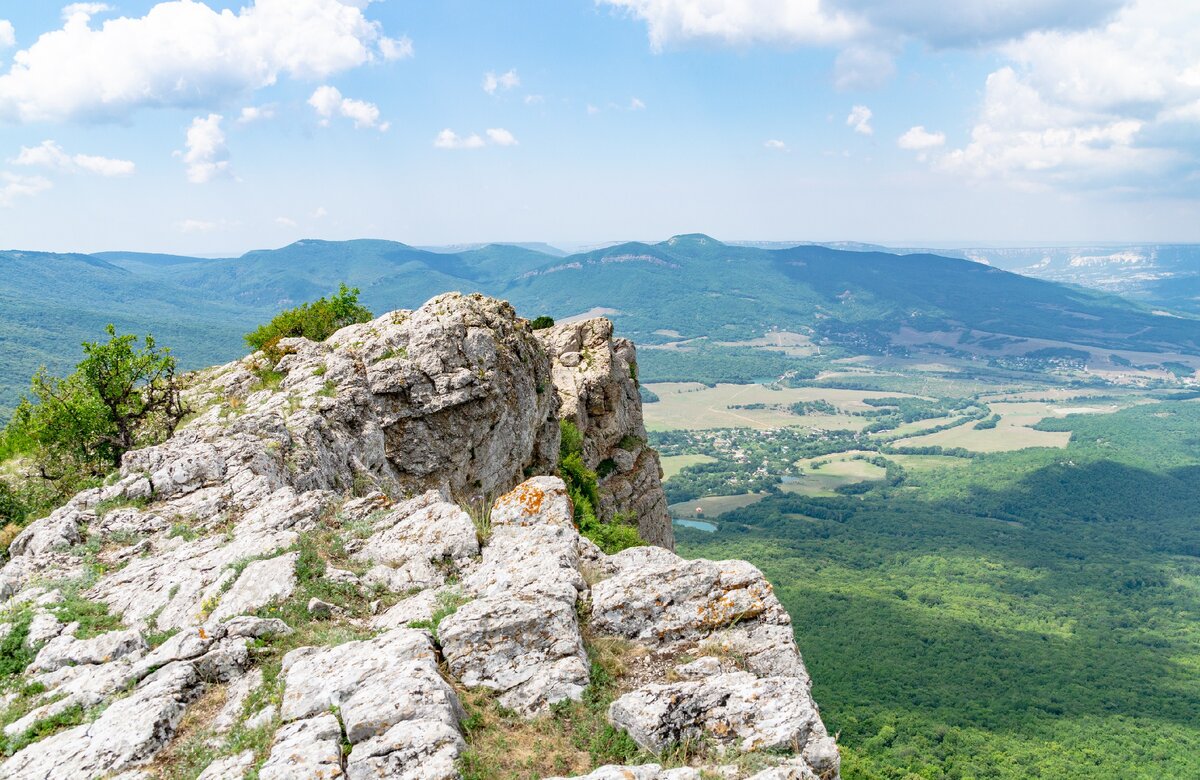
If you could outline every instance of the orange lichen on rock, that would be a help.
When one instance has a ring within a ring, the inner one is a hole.
[[[501,497],[497,502],[497,506],[517,508],[524,516],[534,516],[541,512],[546,496],[545,492],[538,487],[527,483],[523,483],[513,490]]]

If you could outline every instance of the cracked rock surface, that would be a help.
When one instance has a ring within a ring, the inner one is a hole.
[[[0,778],[174,778],[181,756],[205,756],[195,771],[206,780],[320,778],[443,780],[458,777],[474,736],[462,696],[481,697],[546,729],[590,689],[597,646],[617,647],[628,668],[616,680],[606,722],[627,732],[651,756],[681,739],[700,738],[718,751],[686,765],[588,766],[592,780],[692,780],[719,767],[723,747],[756,752],[768,767],[758,780],[837,778],[838,751],[820,720],[789,618],[759,570],[742,561],[686,561],[675,555],[656,454],[645,445],[632,344],[612,338],[611,322],[592,320],[535,334],[506,302],[448,293],[420,307],[343,329],[323,343],[285,338],[277,365],[260,353],[192,376],[187,397],[197,416],[162,444],[129,453],[107,485],[82,492],[17,535],[0,574],[0,637],[20,636],[30,663],[0,685],[5,737],[14,752],[0,764]],[[580,426],[589,467],[612,461],[601,484],[601,519],[635,516],[643,538],[658,545],[608,555],[578,533],[567,488],[556,475],[561,415]]]

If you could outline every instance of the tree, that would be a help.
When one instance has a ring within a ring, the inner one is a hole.
[[[33,459],[43,480],[67,480],[62,492],[70,491],[80,479],[103,475],[119,465],[121,457],[129,450],[165,439],[173,432],[186,413],[181,397],[175,359],[168,348],[160,348],[150,334],[140,343],[135,335],[117,335],[114,325],[107,326],[108,341],[83,343],[84,357],[72,375],[62,378],[52,376],[43,367],[32,377],[31,392],[35,402],[26,397],[18,407],[6,431],[9,446]]]
[[[243,338],[252,351],[262,350],[274,361],[282,357],[277,346],[280,340],[291,337],[303,337],[315,341],[323,341],[338,330],[351,324],[366,322],[373,318],[373,313],[358,303],[359,290],[340,283],[338,292],[334,295],[281,312],[270,321],[260,326]]]

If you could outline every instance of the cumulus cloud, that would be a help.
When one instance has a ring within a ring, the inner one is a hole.
[[[851,110],[845,121],[846,125],[853,128],[854,132],[867,135],[873,134],[873,129],[870,124],[873,114],[871,110],[866,106],[862,105],[854,105]]]
[[[826,44],[849,40],[859,31],[861,23],[846,14],[838,12],[827,13],[820,0],[598,0],[622,10],[646,23],[652,48],[659,51],[667,45],[692,40],[710,41],[724,44],[741,45],[753,43]]]
[[[91,17],[101,5],[92,3],[69,6],[62,28],[42,34],[29,48],[17,52],[7,73],[0,74],[0,119],[25,122],[83,119],[122,120],[138,109],[149,107],[209,107],[273,84],[283,76],[315,80],[359,66],[378,58],[403,56],[412,46],[384,37],[379,24],[366,19],[361,9],[335,0],[257,0],[236,12],[216,10],[196,0],[170,0],[155,4],[143,17],[108,19],[94,26]]]
[[[1007,0],[1002,3],[948,3],[943,0],[908,0],[902,3],[891,0],[598,0],[646,23],[652,48],[660,51],[664,46],[695,40],[731,45],[762,43],[792,45],[835,45],[911,38],[936,46],[970,46],[1018,38],[1034,30],[1083,29],[1102,21],[1122,5],[1123,0]]]
[[[1172,0],[1135,0],[1103,26],[1081,32],[1038,32],[1001,48],[1013,62],[988,75],[983,100],[967,146],[950,151],[935,161],[941,168],[973,177],[1003,180],[1024,188],[1053,186],[1158,189],[1174,187],[1197,174],[1195,138],[1200,125],[1200,65],[1194,52],[1200,51],[1200,21],[1193,9]]]
[[[230,163],[225,134],[221,127],[223,116],[218,114],[211,114],[206,117],[196,117],[187,131],[186,138],[186,152],[181,154],[186,167],[188,181],[197,184],[205,183],[230,174]]]
[[[520,79],[515,68],[508,71],[498,76],[493,72],[488,72],[484,74],[482,85],[483,90],[492,96],[498,91],[507,91],[520,85]]]
[[[645,109],[646,105],[643,101],[636,97],[631,97],[628,108],[632,111],[636,111]]]
[[[390,128],[390,123],[379,123],[380,111],[375,104],[355,99],[345,98],[337,88],[328,85],[317,88],[309,98],[308,103],[322,118],[322,125],[328,125],[332,117],[338,115],[352,120],[356,128],[377,128],[382,132]]]
[[[295,228],[299,225],[295,220],[284,216],[275,218],[274,222],[279,226],[285,228]]]
[[[764,147],[772,150],[781,151],[788,151],[789,148],[785,142],[777,139],[769,139],[764,142]]]
[[[46,140],[36,147],[22,147],[20,152],[12,162],[17,165],[42,167],[69,173],[90,173],[108,177],[130,176],[136,169],[133,161],[83,154],[70,155],[58,144],[52,140]]]
[[[14,174],[7,172],[0,172],[0,207],[12,207],[19,198],[30,197],[52,188],[53,184],[47,179],[41,176],[27,176]]]
[[[463,136],[447,127],[439,133],[433,142],[436,148],[451,150],[472,149],[479,149],[489,145],[498,146],[513,146],[518,145],[518,141],[511,132],[503,128],[490,128],[485,131],[485,137],[475,133]]]
[[[113,10],[111,6],[105,3],[89,2],[70,3],[62,8],[61,14],[62,18],[66,20],[79,15],[87,17],[107,12]]]
[[[379,50],[385,60],[391,61],[410,58],[414,56],[414,49],[412,41],[406,35],[398,39],[383,37],[379,38]]]
[[[238,120],[238,124],[248,124],[259,121],[271,119],[275,117],[276,109],[274,105],[264,105],[262,106],[247,106],[242,108]]]
[[[486,134],[492,143],[499,146],[513,146],[518,145],[518,141],[511,132],[503,128],[491,128],[486,130]]]
[[[524,97],[524,101],[525,105],[538,105],[544,103],[544,96],[537,94],[529,94]]]
[[[15,45],[15,30],[11,22],[7,20],[0,19],[0,49],[4,49],[9,48]]]
[[[946,140],[945,134],[941,132],[928,132],[924,126],[917,125],[911,128],[897,139],[897,146],[902,149],[913,151],[926,151],[943,146]]]

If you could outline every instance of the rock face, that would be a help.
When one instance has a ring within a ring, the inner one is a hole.
[[[632,341],[613,338],[613,322],[603,317],[565,324],[537,332],[553,360],[554,386],[561,404],[560,418],[573,421],[584,436],[584,463],[600,475],[600,520],[611,523],[617,515],[636,518],[639,533],[646,542],[673,550],[674,535],[661,482],[662,472],[657,452],[648,446],[638,388],[636,351]]]
[[[474,732],[459,696],[490,697],[497,708],[553,728],[561,708],[589,694],[598,647],[618,648],[629,669],[614,673],[607,719],[652,753],[693,738],[713,747],[686,767],[590,767],[591,777],[691,780],[719,767],[722,749],[750,751],[764,768],[758,778],[837,778],[838,750],[822,725],[786,614],[758,569],[742,561],[686,561],[673,554],[655,454],[644,443],[631,345],[611,341],[611,325],[594,320],[537,337],[507,304],[476,296],[445,295],[414,312],[398,312],[342,330],[322,345],[292,338],[274,367],[260,354],[199,374],[190,393],[199,415],[164,444],[129,453],[111,484],[84,492],[19,534],[0,573],[0,636],[22,636],[31,662],[1,690],[6,738],[15,751],[0,766],[4,778],[159,777],[203,734],[212,757],[201,778],[393,778],[445,780],[458,777]],[[602,483],[608,515],[635,511],[644,534],[661,545],[606,555],[577,531],[567,487],[552,473],[558,454],[560,405],[584,432],[588,462],[615,464]]]

